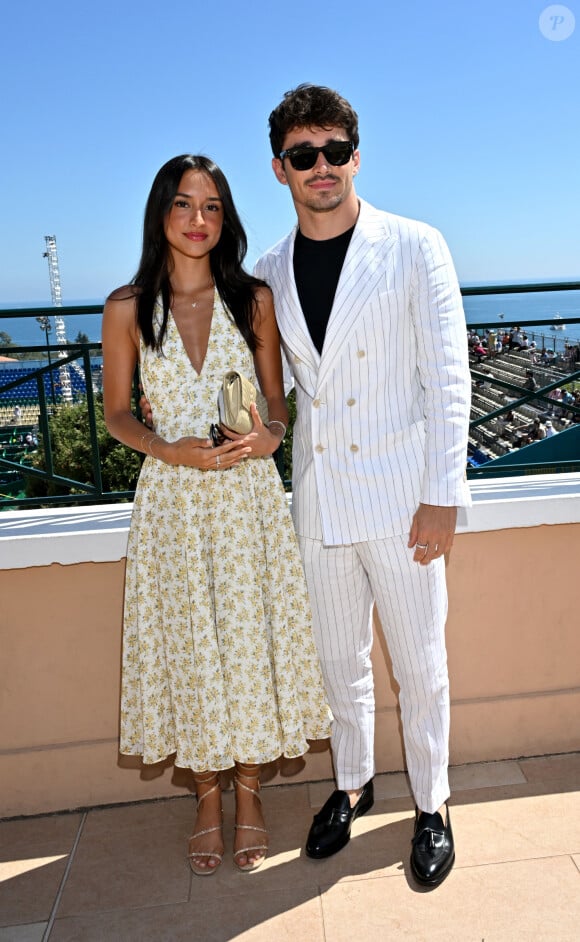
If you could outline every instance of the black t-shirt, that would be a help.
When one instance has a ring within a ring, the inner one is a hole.
[[[311,337],[319,353],[322,352],[326,330],[344,260],[355,226],[338,236],[327,240],[318,241],[307,238],[298,230],[295,240],[293,262],[295,279],[300,302]]]

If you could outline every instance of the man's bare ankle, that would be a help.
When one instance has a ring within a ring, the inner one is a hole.
[[[350,803],[350,807],[353,808],[359,799],[363,790],[362,787],[358,789],[345,790],[349,798]]]

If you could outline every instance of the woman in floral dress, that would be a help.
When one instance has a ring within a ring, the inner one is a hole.
[[[187,851],[193,871],[203,876],[215,872],[224,855],[219,771],[234,767],[236,818],[234,861],[241,870],[255,870],[266,857],[267,837],[259,797],[259,766],[281,756],[296,757],[308,751],[308,740],[328,737],[330,719],[312,633],[305,582],[285,493],[272,457],[285,433],[287,418],[278,333],[270,289],[242,269],[247,241],[224,174],[209,158],[186,155],[169,160],[157,174],[146,206],[141,264],[133,282],[109,295],[103,317],[104,399],[106,424],[112,436],[146,455],[137,487],[128,544],[124,619],[120,750],[154,764],[174,754],[176,765],[193,770],[199,808]],[[218,421],[217,399],[225,371],[238,370],[262,390],[268,404],[269,423],[265,425],[252,405],[253,431],[244,437],[228,430],[222,444],[211,441],[210,426]],[[155,432],[147,428],[132,415],[132,380],[137,363],[144,391],[154,412]]]

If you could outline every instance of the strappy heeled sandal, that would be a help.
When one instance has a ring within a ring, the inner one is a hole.
[[[222,862],[223,854],[215,851],[196,851],[188,853],[188,857],[192,871],[197,875],[210,875],[216,872]],[[197,807],[198,809],[206,798],[220,788],[218,777],[218,773],[212,773],[205,779],[196,778],[196,786],[214,783],[204,794],[197,798]],[[189,845],[194,840],[205,835],[222,830],[222,825],[202,829],[194,833],[189,839]],[[219,861],[216,866],[198,867],[194,861],[198,858],[214,858]]]
[[[236,866],[240,871],[247,872],[251,872],[256,870],[264,863],[268,849],[268,844],[255,844],[240,849],[234,852],[233,859]],[[237,768],[234,777],[234,785],[251,794],[261,803],[259,792],[260,788],[259,776],[259,772],[255,774],[250,774]],[[260,826],[235,824],[233,829],[236,831],[247,830],[264,834],[268,834],[267,829]],[[264,852],[258,857],[242,865],[238,862],[237,858],[241,856],[247,856],[256,851]],[[253,788],[245,784],[241,781],[241,777],[257,783],[257,787]]]

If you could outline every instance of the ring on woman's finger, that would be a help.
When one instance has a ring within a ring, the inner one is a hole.
[[[416,547],[419,549],[421,549],[427,551],[429,544],[424,544],[416,543]]]
[[[216,455],[216,468],[219,468],[220,466],[220,456],[218,455]]]

